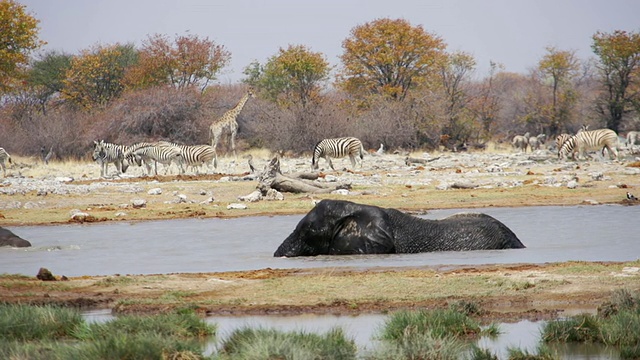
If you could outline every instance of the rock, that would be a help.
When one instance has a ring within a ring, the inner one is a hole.
[[[146,207],[147,201],[144,199],[135,199],[131,201],[132,205],[132,207],[137,209]]]
[[[74,180],[74,178],[70,177],[57,177],[56,176],[55,181],[60,182],[66,183],[75,181]]]
[[[240,201],[251,202],[256,202],[262,199],[262,196],[260,191],[258,190],[256,190],[251,193],[247,195],[243,196],[239,196],[236,198]]]
[[[248,208],[247,205],[238,203],[232,203],[227,206],[227,209],[231,210],[232,209],[246,209]]]
[[[567,188],[572,189],[574,189],[578,187],[578,182],[576,180],[572,180],[567,183]]]
[[[268,189],[265,197],[263,197],[267,200],[273,201],[274,200],[284,200],[284,195],[280,192],[274,189],[270,189],[272,188]]]
[[[162,194],[162,189],[160,188],[153,188],[149,190],[148,190],[147,194],[150,195],[158,195]]]
[[[57,280],[49,270],[45,268],[40,268],[37,275],[36,274],[37,279],[41,280],[42,281],[55,281]]]
[[[332,190],[331,194],[345,195],[349,195],[349,190],[345,189],[338,189],[333,191]]]
[[[598,173],[590,173],[589,176],[591,176],[592,179],[596,181],[602,181],[604,178],[604,174],[600,172],[596,172]]]

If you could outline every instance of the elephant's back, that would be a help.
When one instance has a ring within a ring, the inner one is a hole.
[[[438,221],[450,230],[454,227],[458,229],[456,233],[463,231],[468,232],[471,236],[469,245],[474,247],[474,249],[510,249],[525,248],[525,246],[513,231],[500,221],[489,215],[482,213],[458,213]]]

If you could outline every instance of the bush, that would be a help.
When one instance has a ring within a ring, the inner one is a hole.
[[[409,333],[430,333],[432,336],[439,337],[453,336],[458,338],[477,335],[481,332],[480,326],[477,322],[466,315],[453,310],[436,310],[432,311],[401,311],[393,314],[387,319],[380,335],[380,339],[385,340],[400,340]]]
[[[283,359],[294,360],[317,359],[355,359],[357,350],[354,341],[346,338],[341,328],[333,329],[323,335],[300,332],[283,332],[272,329],[261,329],[243,328],[234,331],[228,339],[224,342],[219,356],[223,359]]]

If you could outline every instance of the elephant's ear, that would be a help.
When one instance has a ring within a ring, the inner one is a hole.
[[[329,254],[341,255],[350,254],[372,254],[395,253],[392,231],[386,218],[366,213],[356,213],[352,215],[343,217],[336,223],[330,245]]]

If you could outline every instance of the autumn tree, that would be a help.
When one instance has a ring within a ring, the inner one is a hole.
[[[444,97],[444,110],[448,120],[447,124],[443,127],[442,134],[446,136],[452,144],[456,145],[466,143],[474,132],[473,115],[469,110],[467,106],[471,100],[468,91],[470,80],[469,76],[474,71],[476,63],[474,58],[469,54],[462,52],[457,52],[450,55],[447,60],[440,67],[440,75]]]
[[[472,102],[469,107],[481,124],[482,130],[482,134],[478,134],[485,139],[490,139],[493,135],[494,127],[501,109],[501,105],[497,88],[499,80],[497,76],[497,71],[503,69],[503,65],[490,61],[489,75],[474,87],[476,96],[472,99]]]
[[[631,90],[640,80],[637,75],[640,64],[640,33],[617,30],[612,33],[597,32],[593,37],[592,49],[599,58],[598,68],[603,85],[603,90],[597,105],[598,112],[606,119],[607,127],[618,132],[625,114],[629,113],[633,108],[633,104],[640,101],[640,93]]]
[[[45,43],[38,39],[38,25],[39,21],[27,13],[26,7],[13,0],[0,0],[0,92],[4,92],[9,91],[16,79],[21,76],[21,71],[28,63],[30,52],[40,47]]]
[[[132,44],[123,45],[117,44],[108,46],[96,46],[89,50],[82,51],[81,55],[74,57],[71,61],[70,67],[66,74],[63,84],[62,95],[67,100],[86,109],[104,106],[110,101],[120,96],[124,88],[123,80],[126,69],[137,62],[137,52]]]
[[[338,76],[338,84],[351,94],[382,94],[402,101],[411,87],[427,83],[433,75],[437,74],[438,64],[445,59],[444,50],[446,45],[440,37],[427,32],[420,26],[413,26],[406,20],[379,19],[353,28],[350,37],[344,40],[342,44],[344,51],[341,57],[343,68]]]
[[[247,77],[246,82],[264,92],[268,98],[286,107],[292,104],[298,104],[305,109],[309,103],[317,98],[328,78],[331,68],[323,53],[314,52],[302,45],[289,45],[287,49],[280,48],[278,53],[270,58],[263,67],[258,63],[253,63],[243,71]]]
[[[202,39],[195,35],[177,36],[173,42],[166,36],[155,34],[144,41],[142,48],[139,52],[139,60],[137,65],[128,70],[126,81],[128,88],[146,88],[161,85],[170,85],[178,89],[182,89],[197,85],[203,90],[211,81],[215,80],[222,69],[229,64],[231,57],[230,53],[224,47],[206,38]]]
[[[551,101],[547,104],[539,111],[543,118],[540,122],[550,135],[558,135],[570,120],[572,109],[577,100],[577,94],[573,82],[580,68],[580,63],[575,54],[575,51],[565,51],[559,50],[553,47],[546,47],[547,52],[538,63],[538,71],[540,72],[542,84],[549,84],[551,92]]]

